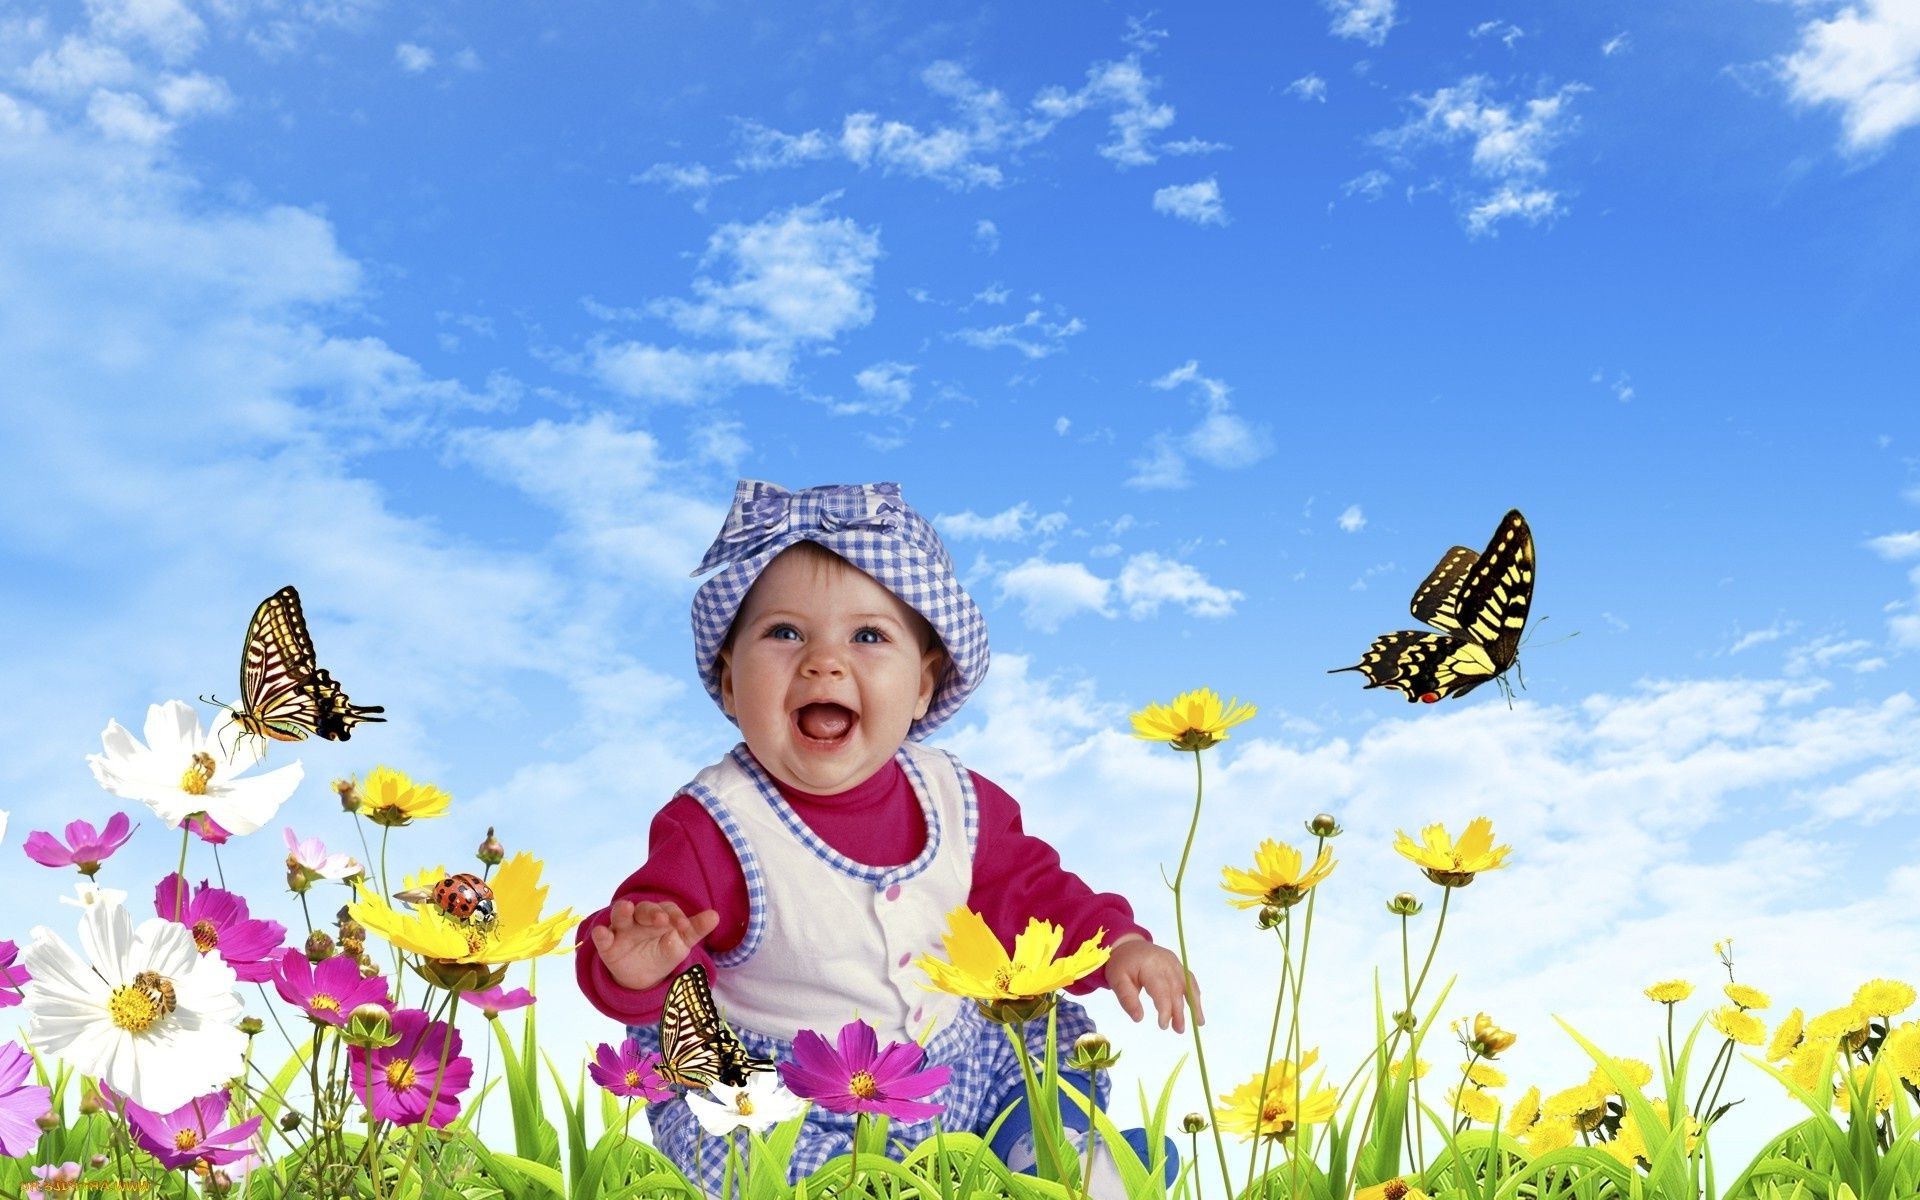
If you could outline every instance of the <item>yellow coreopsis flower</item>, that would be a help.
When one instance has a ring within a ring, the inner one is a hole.
[[[1612,1063],[1636,1085],[1641,1088],[1648,1086],[1653,1076],[1653,1068],[1646,1062],[1631,1058],[1612,1058]],[[1624,1095],[1609,1073],[1601,1066],[1596,1065],[1589,1078],[1590,1085],[1607,1095]]]
[[[1851,1108],[1851,1091],[1866,1092],[1869,1086],[1869,1074],[1873,1075],[1870,1098],[1874,1112],[1885,1112],[1892,1106],[1897,1080],[1895,1072],[1882,1065],[1876,1073],[1870,1064],[1856,1064],[1851,1069],[1850,1075],[1834,1086],[1833,1107],[1844,1110]]]
[[[1616,1137],[1600,1143],[1599,1148],[1628,1168],[1637,1168],[1641,1160],[1648,1159],[1645,1143],[1637,1121],[1630,1110],[1623,1116]]]
[[[1453,1029],[1470,1050],[1484,1058],[1491,1059],[1512,1046],[1517,1039],[1517,1035],[1495,1026],[1486,1013],[1477,1013],[1469,1032],[1463,1031],[1464,1020],[1454,1022]]]
[[[1271,905],[1283,908],[1292,906],[1305,896],[1310,889],[1327,877],[1336,864],[1328,848],[1323,846],[1311,867],[1303,868],[1303,856],[1290,845],[1271,839],[1265,839],[1258,845],[1253,871],[1243,871],[1233,867],[1223,867],[1223,888],[1236,896],[1228,902],[1240,909]]]
[[[1294,1109],[1295,1091],[1298,1079],[1317,1058],[1316,1050],[1307,1052],[1298,1065],[1286,1060],[1275,1062],[1265,1073],[1257,1073],[1229,1094],[1221,1097],[1218,1120],[1220,1130],[1239,1134],[1247,1141],[1257,1136],[1276,1140],[1291,1136],[1299,1126],[1325,1122],[1331,1119],[1337,1108],[1337,1090],[1331,1086],[1301,1086],[1299,1109]],[[1264,1095],[1261,1089],[1262,1074],[1267,1077]]]
[[[1804,1014],[1800,1008],[1794,1007],[1776,1029],[1768,1045],[1765,1056],[1768,1062],[1776,1062],[1788,1056],[1799,1043],[1804,1025]]]
[[[1498,1117],[1499,1104],[1496,1098],[1486,1091],[1476,1087],[1468,1087],[1463,1091],[1458,1088],[1450,1088],[1446,1097],[1448,1104],[1472,1121],[1482,1124],[1492,1124]]]
[[[916,962],[933,982],[920,986],[975,1000],[983,1014],[1000,1021],[1018,1021],[1046,1013],[1057,992],[1105,965],[1111,950],[1100,945],[1105,931],[1100,929],[1071,954],[1057,958],[1065,931],[1060,927],[1033,917],[1017,938],[1010,956],[983,917],[962,905],[948,915],[948,931],[942,934],[948,962],[923,953]]]
[[[1506,1074],[1487,1062],[1473,1062],[1465,1071],[1466,1078],[1474,1085],[1484,1088],[1494,1088],[1504,1086],[1508,1081]]]
[[[1671,1004],[1686,1000],[1692,994],[1693,986],[1689,981],[1675,979],[1661,982],[1644,989],[1644,994],[1650,999],[1658,1003]]]
[[[1809,1037],[1794,1049],[1783,1073],[1803,1090],[1814,1093],[1831,1080],[1831,1064],[1827,1056],[1838,1053],[1834,1039]],[[1825,1080],[1820,1076],[1823,1064],[1827,1066],[1829,1073]]]
[[[1709,1014],[1709,1024],[1725,1036],[1740,1044],[1758,1046],[1766,1041],[1766,1029],[1761,1019],[1734,1006],[1723,1006]]]
[[[384,766],[377,766],[359,786],[360,810],[377,824],[390,827],[403,826],[414,820],[442,816],[447,810],[451,800],[447,793],[429,784],[416,784],[403,772]]]
[[[1572,1119],[1563,1115],[1542,1116],[1523,1136],[1530,1153],[1536,1156],[1571,1145],[1575,1139],[1576,1132]]]
[[[1541,1094],[1538,1086],[1530,1086],[1517,1103],[1511,1113],[1505,1131],[1509,1137],[1518,1138],[1530,1128],[1541,1115]]]
[[[1728,983],[1723,987],[1724,994],[1738,1007],[1745,1010],[1764,1010],[1771,1006],[1771,1000],[1768,994],[1750,986],[1734,983]]]
[[[397,910],[362,878],[356,882],[361,900],[348,906],[350,917],[400,949],[440,964],[502,965],[557,952],[572,953],[575,945],[564,937],[578,922],[570,908],[545,918],[540,914],[549,888],[539,885],[544,863],[525,850],[507,860],[489,879],[496,915],[490,922],[451,917],[431,902],[408,904],[405,911]],[[444,867],[406,876],[407,889],[430,889],[447,875]]]
[[[1410,1078],[1417,1079],[1425,1077],[1429,1069],[1430,1065],[1427,1060],[1416,1058],[1413,1063],[1413,1067]],[[1406,1061],[1404,1058],[1393,1060],[1389,1066],[1388,1073],[1390,1077],[1397,1079]]]
[[[1223,706],[1217,692],[1204,688],[1179,694],[1170,705],[1150,704],[1131,716],[1135,738],[1164,742],[1176,749],[1190,751],[1205,750],[1228,738],[1227,729],[1251,718],[1258,711],[1254,705],[1241,703],[1235,698]]]
[[[1892,1029],[1888,1034],[1880,1052],[1888,1068],[1908,1083],[1920,1087],[1920,1022],[1908,1021]]]
[[[1543,1102],[1543,1121],[1547,1118],[1562,1118],[1583,1130],[1595,1129],[1606,1117],[1606,1094],[1591,1084],[1583,1083],[1556,1093]]]
[[[1889,1017],[1903,1012],[1914,1004],[1916,997],[1915,988],[1900,981],[1875,978],[1860,986],[1853,995],[1852,1005],[1870,1016]]]
[[[1851,1003],[1807,1020],[1804,1032],[1806,1039],[1823,1039],[1844,1040],[1845,1053],[1851,1053],[1864,1045],[1870,1034],[1869,1029],[1870,1014]]]
[[[1403,831],[1397,831],[1395,850],[1422,868],[1430,880],[1445,887],[1461,887],[1471,883],[1477,873],[1502,867],[1511,846],[1493,847],[1492,821],[1484,816],[1471,820],[1456,843],[1440,822],[1423,827],[1421,841],[1416,842]]]
[[[1356,1191],[1353,1200],[1429,1200],[1427,1194],[1417,1187],[1412,1187],[1400,1177]]]
[[[1685,1120],[1686,1151],[1690,1154],[1696,1149],[1702,1133],[1702,1125],[1697,1117],[1689,1115]],[[1662,1128],[1672,1128],[1667,1102],[1664,1098],[1654,1097],[1649,1102]]]

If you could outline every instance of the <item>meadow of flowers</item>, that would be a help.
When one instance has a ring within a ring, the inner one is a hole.
[[[89,767],[107,794],[148,811],[28,832],[6,877],[75,872],[72,924],[0,942],[0,1010],[18,1008],[22,1033],[0,1043],[0,1196],[119,1192],[260,1197],[696,1197],[700,1192],[644,1140],[644,1108],[681,1092],[632,1041],[598,1046],[587,1062],[556,1062],[538,1046],[534,960],[572,952],[573,913],[547,913],[542,861],[485,835],[472,866],[422,863],[408,856],[406,827],[456,811],[446,792],[383,765],[332,786],[336,804],[291,803],[304,781],[299,764],[259,771],[266,743],[176,700],[150,708],[141,739],[110,721]],[[1737,978],[1730,944],[1721,944],[1719,1000],[1688,1019],[1692,981],[1652,981],[1645,990],[1657,1062],[1617,1056],[1565,1028],[1594,1061],[1589,1076],[1515,1087],[1499,1063],[1516,1038],[1484,1013],[1447,1022],[1453,1039],[1432,1037],[1449,987],[1432,974],[1450,908],[1511,855],[1485,818],[1398,834],[1395,847],[1424,888],[1383,899],[1404,947],[1396,984],[1375,1000],[1369,1054],[1335,1073],[1300,1020],[1319,886],[1336,871],[1337,820],[1323,813],[1306,821],[1307,844],[1261,839],[1246,866],[1225,866],[1213,897],[1248,912],[1247,936],[1273,953],[1274,1007],[1266,1029],[1212,1031],[1237,1062],[1263,1064],[1245,1077],[1216,1078],[1198,1022],[1188,1023],[1206,1110],[1172,1116],[1170,1079],[1142,1114],[1091,1114],[1131,1197],[1493,1200],[1614,1197],[1899,1200],[1920,1195],[1920,1022],[1905,1020],[1915,989],[1896,980],[1867,980],[1834,1009],[1774,1017],[1769,995]],[[729,1193],[751,1200],[818,1195],[1053,1198],[1086,1195],[1095,1144],[1076,1146],[1059,1125],[1058,1104],[1088,1104],[1058,1072],[1110,1070],[1120,1053],[1098,1034],[1026,1063],[1040,1150],[1037,1175],[1011,1174],[973,1133],[943,1133],[916,1147],[888,1138],[889,1121],[937,1118],[948,1069],[850,1017],[840,1029],[801,1032],[793,1058],[735,1088],[717,1082],[688,1096],[704,1130],[730,1145]],[[970,998],[1022,1048],[1025,1022],[1048,1022],[1058,992],[1106,963],[1098,937],[1062,954],[1060,929],[1037,917],[1009,949],[963,908],[950,915],[945,958],[922,957],[929,986]],[[1202,689],[1134,714],[1134,734],[1193,756],[1196,788],[1172,886],[1178,951],[1191,964],[1185,921],[1191,848],[1203,813],[1205,756],[1255,711]],[[1739,1098],[1726,1090],[1734,1064],[1801,1101],[1808,1114],[1743,1164],[1715,1163],[1711,1135]],[[786,1160],[808,1105],[858,1115],[854,1150],[789,1186]],[[259,855],[263,844],[286,862],[286,895],[247,897],[225,888],[221,853]],[[1136,1158],[1117,1130],[1141,1120],[1155,1148],[1165,1133],[1185,1140],[1177,1179]],[[436,883],[465,872],[491,892],[491,912],[463,913],[432,896]],[[474,1117],[494,1092],[511,1113],[511,1146],[481,1139]],[[143,850],[174,867],[158,878],[137,874],[126,848],[150,825]],[[530,963],[525,987],[506,982],[518,963]]]

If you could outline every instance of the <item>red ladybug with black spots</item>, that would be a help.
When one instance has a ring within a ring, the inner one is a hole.
[[[479,877],[469,872],[446,876],[431,888],[414,888],[395,894],[394,898],[412,903],[431,903],[450,919],[459,922],[492,922],[496,915],[493,892],[489,885]]]

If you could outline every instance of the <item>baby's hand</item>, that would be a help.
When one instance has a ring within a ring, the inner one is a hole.
[[[592,928],[592,942],[616,983],[635,991],[655,986],[684,960],[691,948],[715,928],[720,915],[711,908],[689,919],[674,902],[636,902],[620,899],[611,906],[608,925]]]
[[[1143,988],[1152,999],[1163,1030],[1170,1024],[1176,1033],[1185,1032],[1185,985],[1191,987],[1195,1024],[1205,1025],[1199,986],[1183,969],[1178,956],[1171,951],[1135,936],[1113,945],[1105,970],[1106,979],[1126,1013],[1137,1023],[1145,1014],[1138,996]]]

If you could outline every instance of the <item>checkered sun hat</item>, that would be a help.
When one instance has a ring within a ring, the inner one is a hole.
[[[925,715],[911,725],[909,739],[921,740],[956,713],[985,675],[990,657],[985,619],[956,576],[951,559],[930,523],[902,500],[898,483],[822,485],[795,493],[769,482],[741,479],[723,528],[692,576],[721,568],[696,591],[691,611],[697,669],[709,694],[720,704],[719,651],[751,586],[772,558],[798,541],[813,540],[869,575],[928,621],[944,645],[950,662]]]

